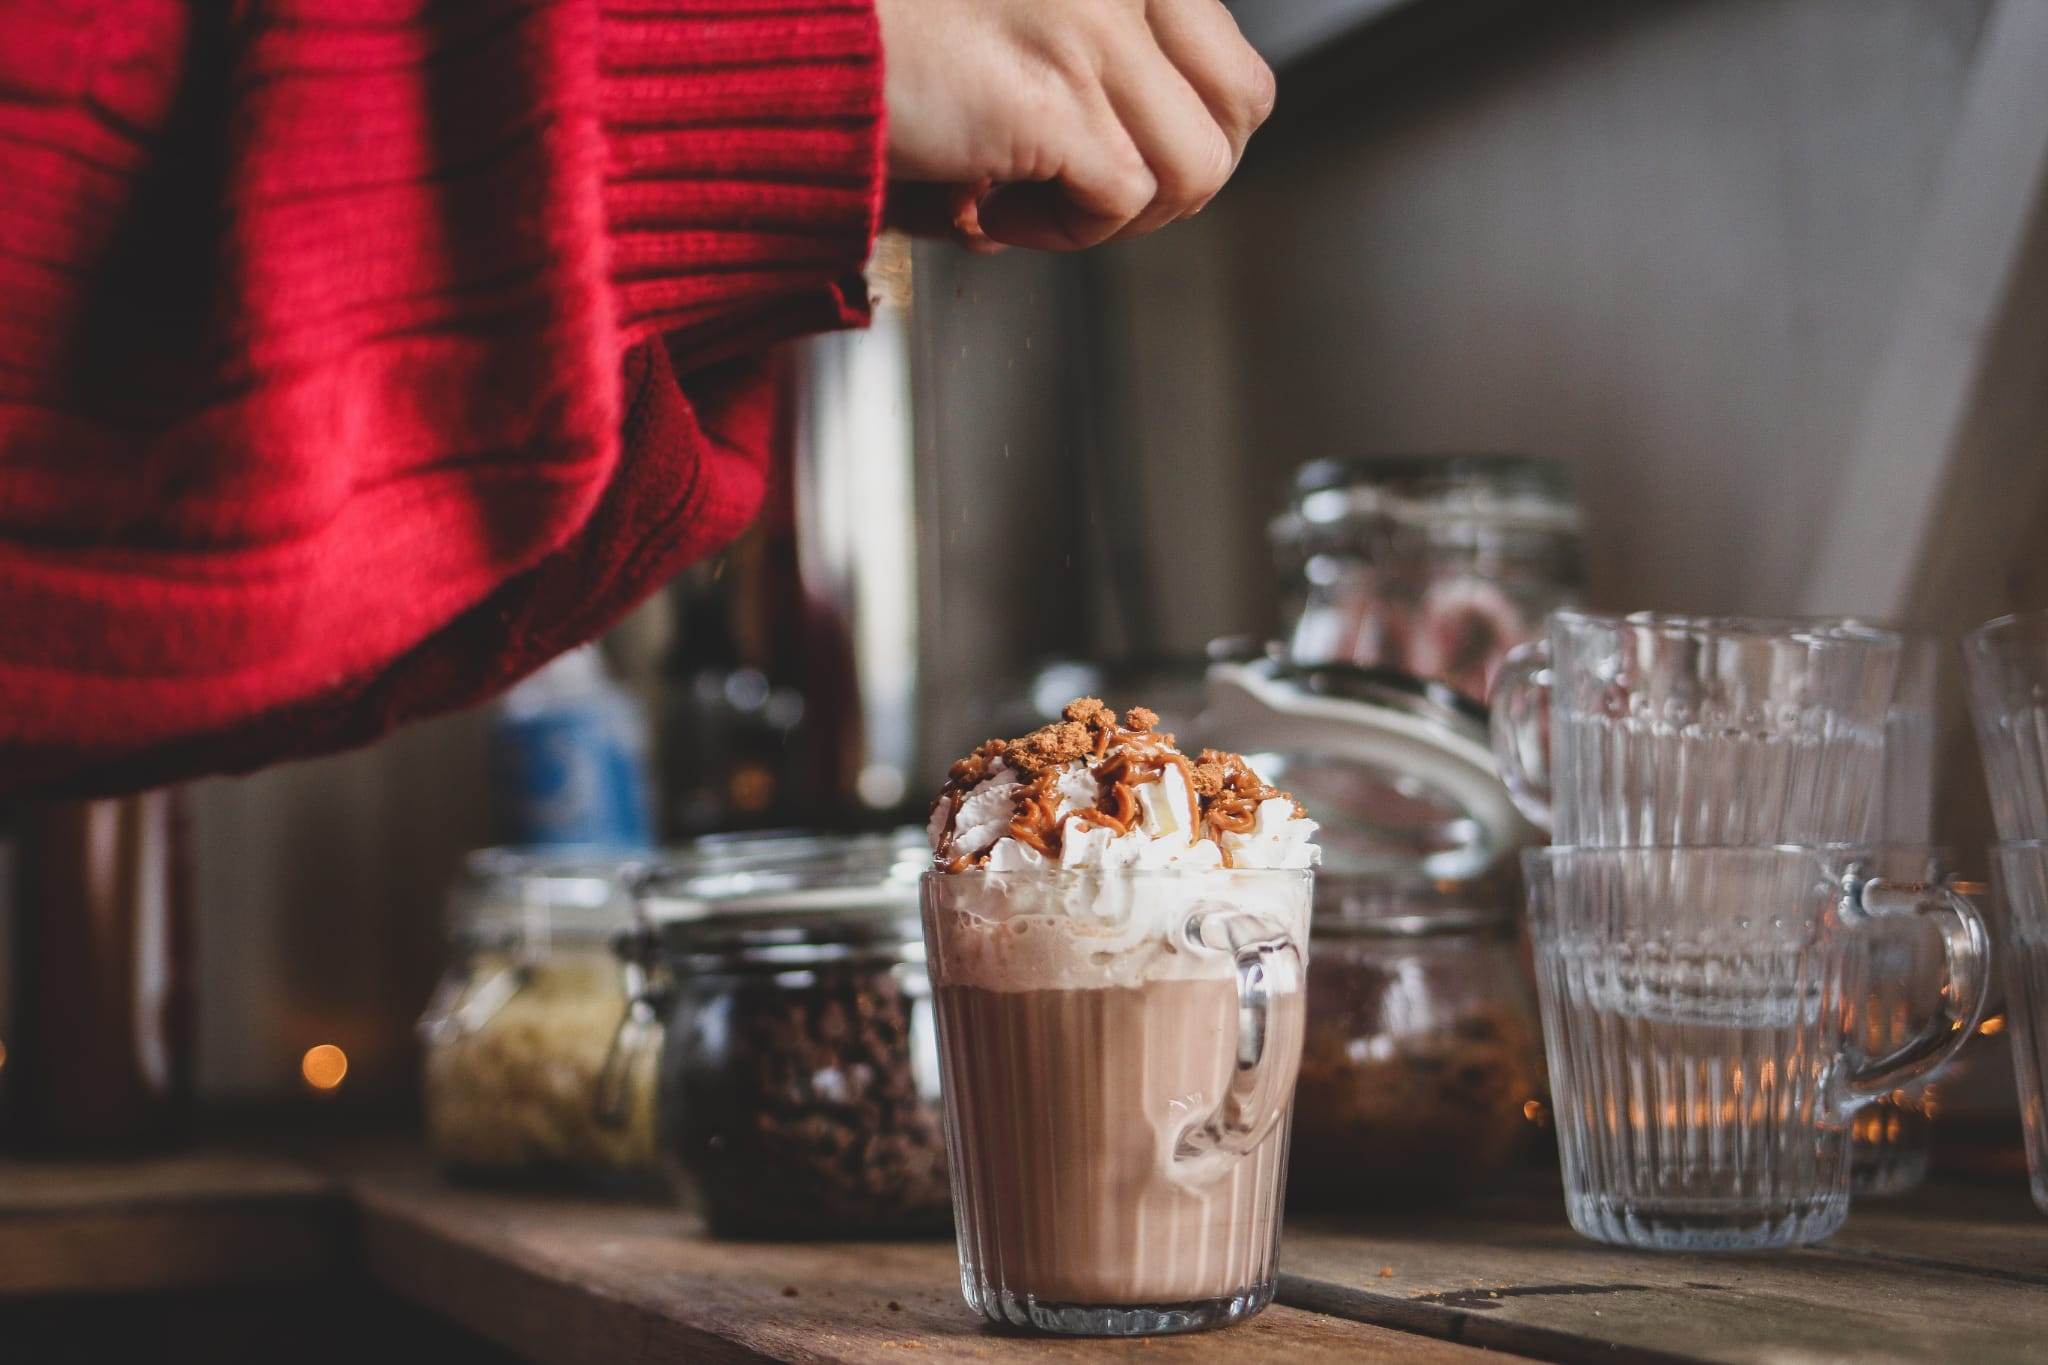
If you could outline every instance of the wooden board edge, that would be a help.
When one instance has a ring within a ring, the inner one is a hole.
[[[315,1281],[345,1268],[351,1260],[349,1210],[337,1193],[274,1198],[253,1198],[200,1207],[165,1204],[84,1212],[73,1210],[12,1214],[0,1221],[0,1301],[41,1295],[158,1292]]]
[[[1607,1342],[1555,1329],[1498,1320],[1451,1306],[1369,1291],[1282,1271],[1276,1303],[1347,1320],[1564,1365],[1577,1365],[1581,1362],[1624,1362],[1628,1365],[1701,1365],[1701,1358]]]

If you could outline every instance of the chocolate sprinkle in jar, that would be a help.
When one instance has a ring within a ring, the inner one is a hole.
[[[699,845],[647,881],[637,901],[645,928],[630,951],[644,956],[654,987],[642,1003],[663,1036],[658,1140],[665,1161],[719,1236],[775,1238],[858,1237],[943,1234],[952,1227],[932,999],[918,917],[916,876],[930,855],[920,835],[897,836],[772,836]]]

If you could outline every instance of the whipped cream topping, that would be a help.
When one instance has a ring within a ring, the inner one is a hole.
[[[1161,869],[1197,872],[1226,868],[1308,868],[1318,863],[1320,850],[1311,841],[1317,826],[1286,793],[1275,791],[1238,755],[1207,749],[1192,761],[1174,745],[1174,736],[1155,732],[1156,715],[1140,707],[1128,712],[1121,723],[1103,703],[1086,697],[1069,704],[1062,720],[1014,741],[991,740],[957,763],[932,812],[928,829],[937,866],[955,871],[979,866],[996,873],[1072,870]]]

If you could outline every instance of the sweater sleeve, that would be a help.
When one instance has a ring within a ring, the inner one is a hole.
[[[777,338],[865,319],[861,273],[882,198],[881,52],[867,0],[286,0],[250,7],[107,0],[95,6],[36,7],[0,40],[0,335],[0,794],[112,791],[362,743],[403,720],[475,701],[605,626],[678,569],[734,535],[758,503],[772,408],[757,352]]]
[[[860,267],[879,223],[883,180],[878,38],[870,0],[823,0],[797,8],[754,0],[687,0],[676,13],[656,15],[640,5],[605,15],[601,98],[609,155],[605,191],[620,328],[629,341],[664,332],[680,363],[757,348],[792,332],[866,322],[868,305]]]

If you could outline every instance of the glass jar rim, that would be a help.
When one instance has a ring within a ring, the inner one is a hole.
[[[1363,482],[1383,483],[1490,480],[1521,483],[1530,488],[1569,497],[1573,483],[1570,465],[1559,459],[1527,453],[1481,450],[1434,452],[1387,452],[1319,457],[1298,467],[1292,479],[1294,493],[1300,494]]]
[[[884,908],[898,900],[914,900],[916,874],[929,860],[929,841],[923,830],[907,827],[884,833],[845,835],[800,829],[711,837],[676,848],[645,870],[634,888],[635,911],[642,924],[699,919],[718,913],[806,912],[838,907],[856,911],[866,904]]]
[[[1584,514],[1573,494],[1569,472],[1560,462],[1520,455],[1393,455],[1314,461],[1298,470],[1288,507],[1268,525],[1269,537],[1281,545],[1319,540],[1365,525],[1392,523],[1466,540],[1486,534],[1516,531],[1575,537],[1584,531]]]
[[[528,936],[597,942],[632,926],[633,918],[631,888],[647,858],[646,852],[599,845],[507,846],[478,849],[467,855],[447,900],[449,934],[463,940],[517,939]]]
[[[746,909],[650,923],[636,935],[642,945],[663,960],[686,965],[694,975],[717,971],[786,970],[832,962],[923,963],[925,950],[915,900],[856,909],[837,907],[810,911]]]
[[[906,828],[883,833],[849,835],[807,830],[774,831],[756,835],[716,836],[676,850],[642,877],[635,893],[635,911],[643,934],[663,957],[684,960],[699,970],[709,967],[793,966],[849,958],[922,961],[922,943],[918,925],[917,872],[930,861],[925,832]]]

